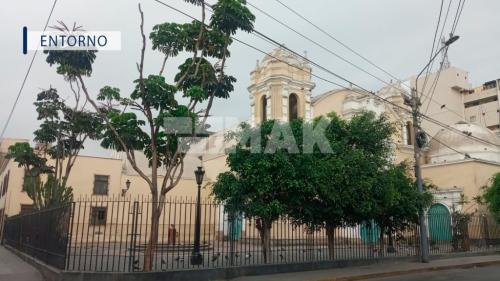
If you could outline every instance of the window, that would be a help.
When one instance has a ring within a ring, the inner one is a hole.
[[[33,212],[34,210],[34,206],[31,204],[21,204],[21,207],[20,214],[24,214]]]
[[[108,188],[109,176],[105,175],[95,175],[94,180],[94,187],[93,191],[94,195],[107,195],[108,193]]]
[[[8,190],[9,180],[10,175],[10,171],[8,171],[3,180],[2,185],[2,189],[0,189],[1,193],[2,196],[6,194]]]
[[[471,122],[475,122],[476,121],[476,117],[477,116],[473,115],[469,117],[470,121]]]
[[[93,225],[105,225],[106,223],[107,212],[107,208],[105,207],[91,207],[91,211],[90,224]]]
[[[289,122],[298,118],[298,100],[297,95],[292,93],[289,97]]]
[[[413,136],[412,132],[413,128],[412,129],[412,124],[409,120],[406,124],[405,128],[407,129],[405,131],[406,135],[406,144],[409,145],[413,145]]]
[[[266,121],[267,119],[267,98],[264,94],[261,99],[261,121]]]

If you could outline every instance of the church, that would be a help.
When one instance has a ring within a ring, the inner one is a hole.
[[[481,193],[482,187],[486,185],[494,174],[500,172],[500,136],[485,126],[466,121],[464,97],[473,94],[467,72],[456,67],[452,67],[447,64],[439,74],[433,72],[427,79],[433,82],[438,74],[440,79],[435,85],[435,99],[427,93],[423,93],[421,109],[430,117],[448,126],[443,127],[423,119],[422,129],[432,137],[423,151],[422,173],[425,180],[438,188],[433,191],[436,201],[429,211],[450,214],[454,209],[469,212],[481,211],[481,207],[474,203],[473,198]],[[289,52],[283,48],[277,48],[257,62],[255,69],[251,73],[251,83],[248,88],[251,112],[248,122],[255,126],[264,120],[271,119],[287,122],[296,118],[302,118],[307,121],[334,112],[347,119],[362,111],[374,111],[377,115],[386,114],[397,126],[397,132],[394,137],[394,160],[397,164],[403,160],[413,164],[413,124],[409,106],[405,102],[405,96],[415,84],[415,77],[389,84],[377,91],[376,95],[391,102],[387,103],[364,90],[352,87],[331,90],[321,94],[314,94],[315,83],[313,82],[312,69],[306,60]],[[213,134],[204,144],[209,152],[203,155],[203,162],[209,181],[215,181],[219,173],[226,170],[223,140],[224,131]],[[421,77],[417,83],[420,88],[426,77]],[[481,143],[477,138],[487,141]]]

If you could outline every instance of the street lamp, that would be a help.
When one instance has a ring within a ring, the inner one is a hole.
[[[197,194],[196,210],[195,225],[195,230],[194,245],[192,254],[191,259],[191,265],[200,265],[203,261],[203,257],[200,252],[200,238],[201,232],[200,234],[201,222],[201,203],[200,199],[201,193],[201,186],[205,172],[201,166],[198,166],[195,171],[195,175],[196,181],[198,187]]]
[[[129,190],[131,183],[131,182],[128,178],[126,182],[125,185],[126,183],[126,188],[123,188],[122,191],[122,197],[125,196],[126,192]]]
[[[420,114],[419,110],[420,108],[420,100],[417,89],[419,78],[437,56],[441,52],[450,45],[459,39],[459,36],[451,36],[438,51],[433,56],[422,70],[417,76],[415,82],[415,87],[412,88],[412,92],[411,101],[413,122],[414,142],[415,174],[417,186],[419,193],[423,193],[423,183],[420,163],[421,155],[421,149],[425,143],[422,140],[423,132],[422,132],[419,124]],[[425,263],[429,262],[429,258],[427,234],[427,227],[423,208],[419,208],[420,241],[421,262]]]

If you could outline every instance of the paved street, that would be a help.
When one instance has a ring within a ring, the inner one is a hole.
[[[321,270],[288,273],[253,276],[245,276],[234,278],[233,281],[279,281],[283,280],[292,281],[322,281],[355,280],[386,281],[405,280],[415,281],[420,280],[428,281],[447,280],[459,281],[464,280],[478,280],[482,281],[499,280],[500,272],[500,255],[489,255],[487,256],[453,257],[441,259],[435,259],[428,263],[421,263],[413,261],[387,261],[375,264]],[[381,278],[376,276],[395,276]],[[478,265],[485,267],[474,268]],[[491,279],[494,275],[496,278]]]
[[[399,276],[387,278],[377,279],[366,279],[369,281],[397,281],[401,280],[408,281],[470,281],[496,281],[500,279],[500,266],[491,266],[487,267],[482,267],[467,269],[459,269],[444,271],[439,271]]]
[[[0,246],[0,281],[43,281],[41,274],[33,267],[25,262],[2,246]]]

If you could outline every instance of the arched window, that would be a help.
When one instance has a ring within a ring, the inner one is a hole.
[[[292,93],[289,97],[289,122],[298,118],[298,98],[296,94]]]
[[[266,121],[267,119],[267,99],[265,95],[261,97],[261,121]]]
[[[406,144],[409,145],[413,145],[413,136],[412,131],[413,133],[413,127],[411,122],[409,121],[408,121],[405,126],[406,140]]]

